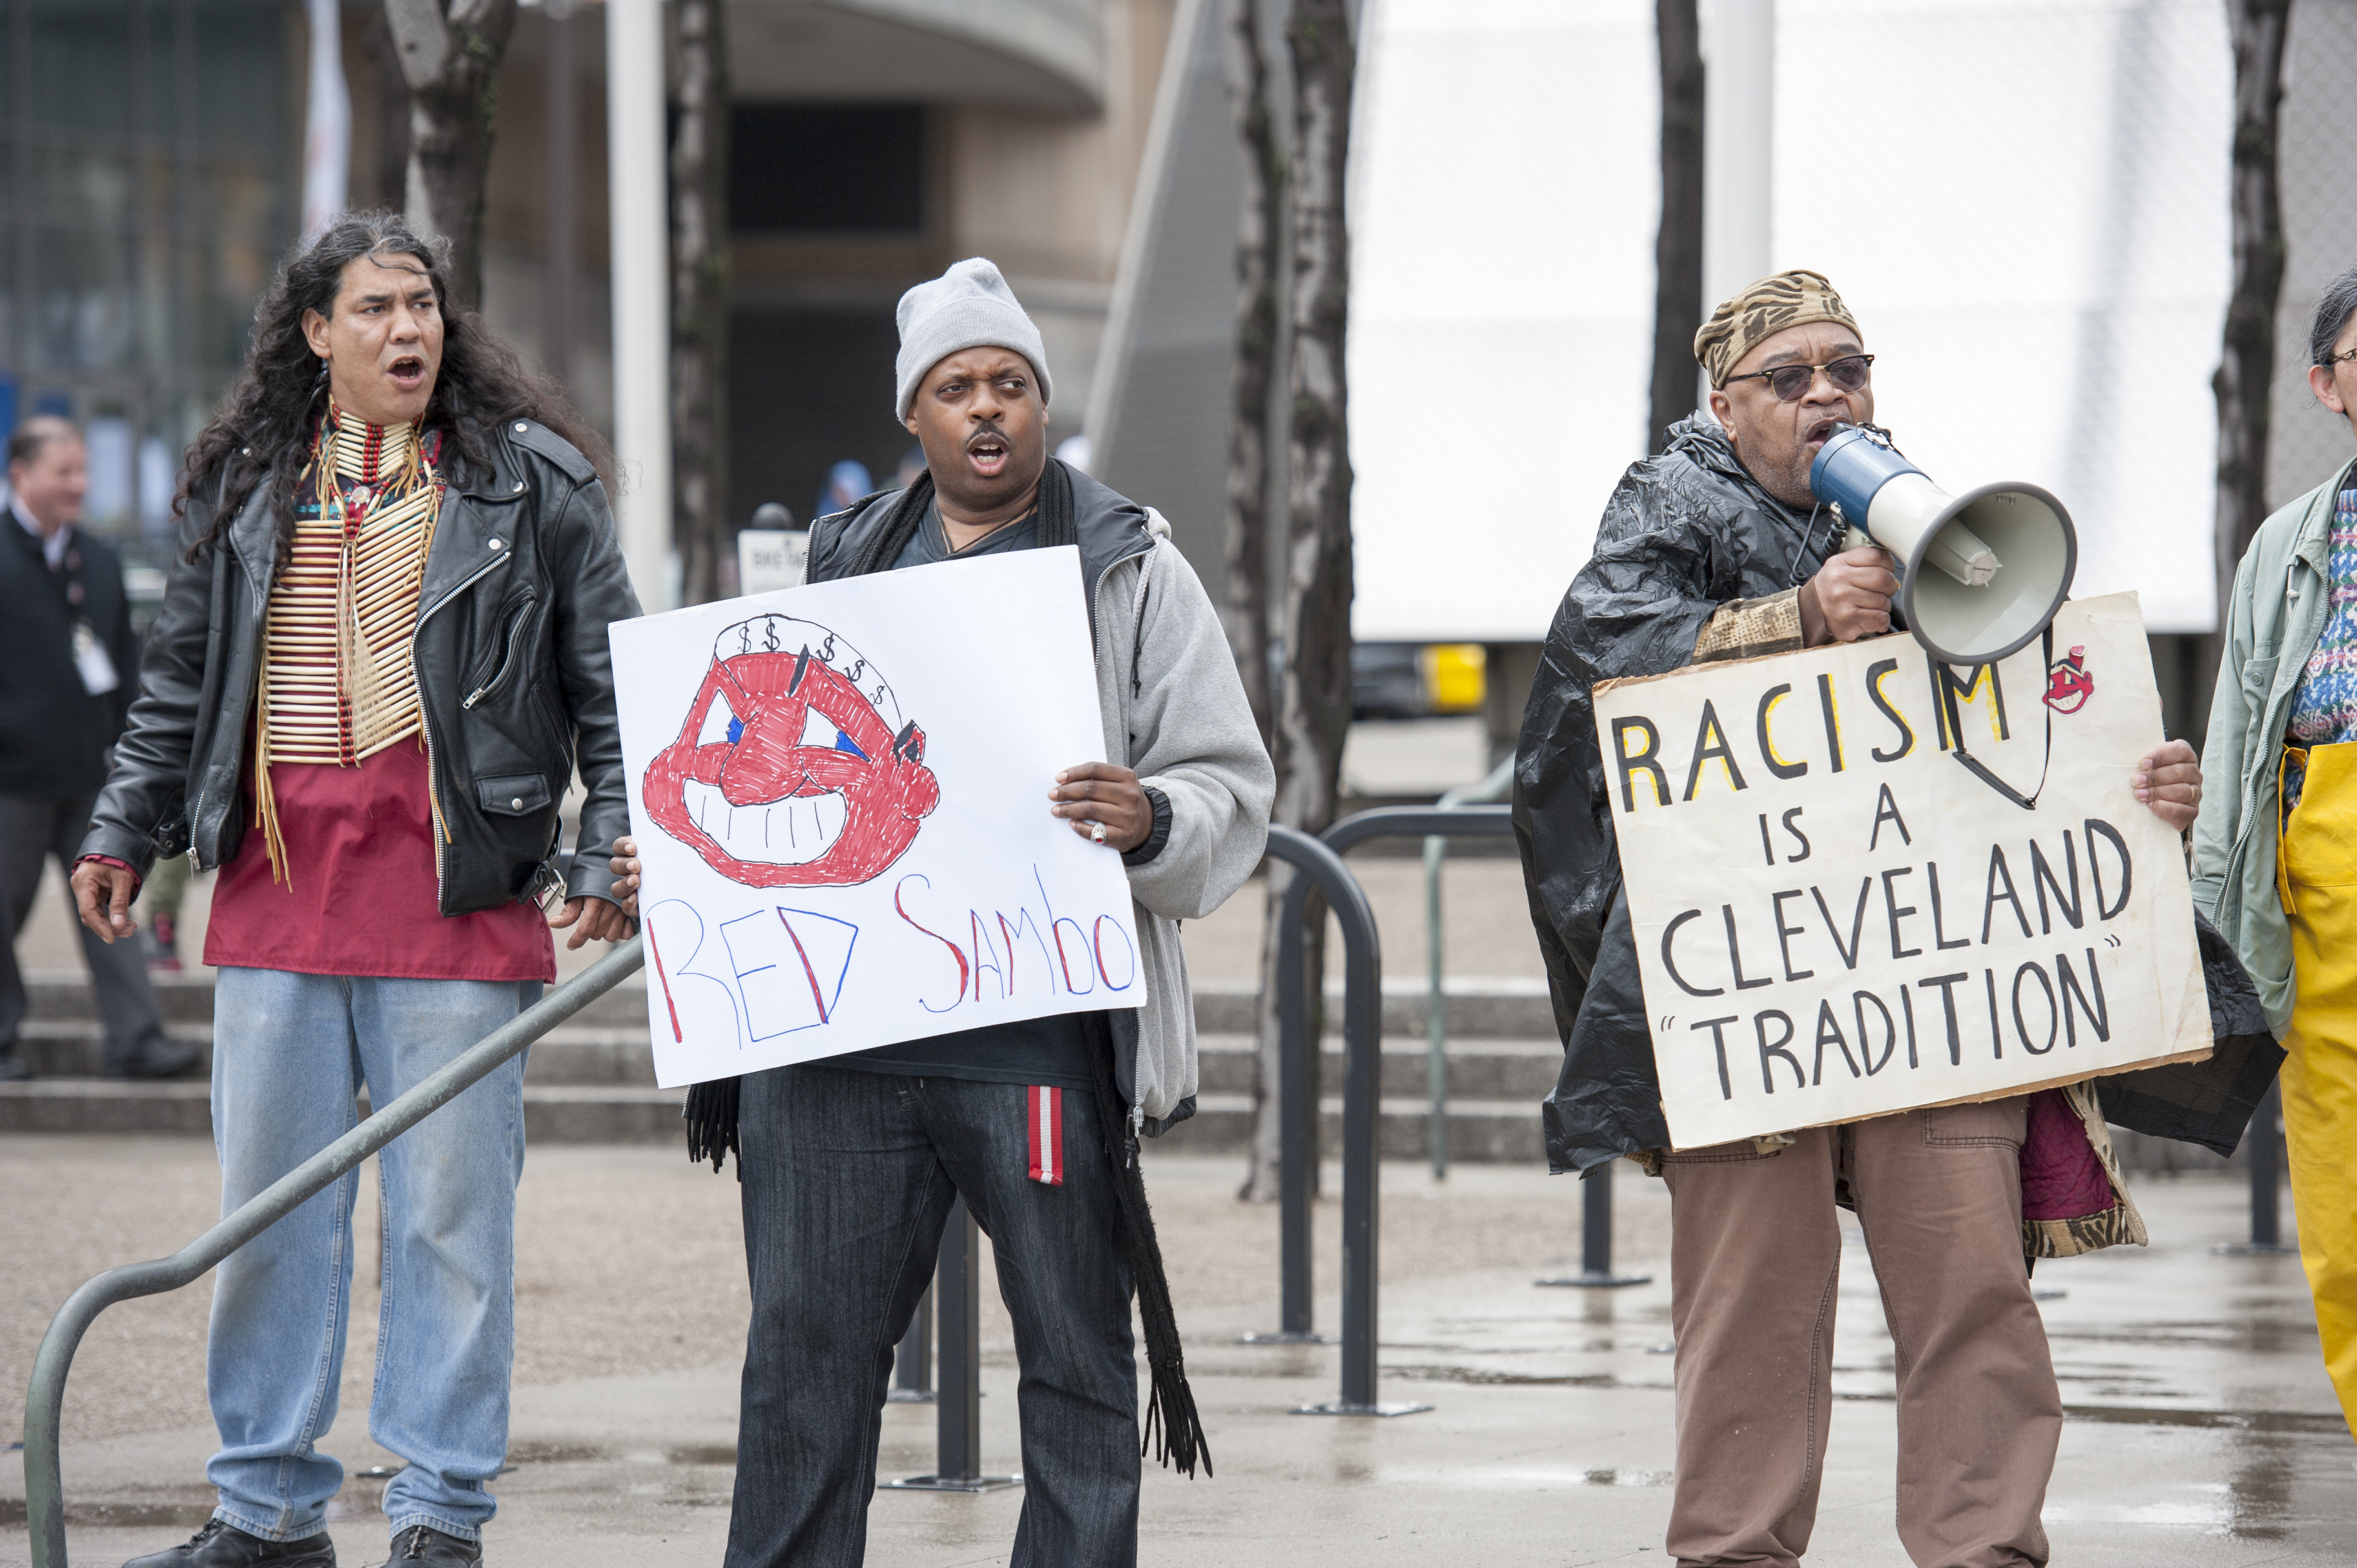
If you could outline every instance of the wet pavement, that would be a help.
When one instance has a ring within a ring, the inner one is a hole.
[[[1274,1216],[1234,1205],[1235,1161],[1161,1159],[1149,1166],[1218,1477],[1188,1481],[1148,1468],[1141,1561],[1297,1568],[1306,1563],[1660,1563],[1672,1458],[1665,1204],[1657,1183],[1623,1178],[1618,1195],[1619,1264],[1653,1281],[1613,1292],[1538,1287],[1533,1280],[1577,1245],[1577,1188],[1524,1168],[1462,1167],[1445,1187],[1413,1165],[1385,1169],[1383,1398],[1435,1407],[1391,1421],[1296,1416],[1296,1405],[1336,1397],[1332,1348],[1240,1347],[1238,1333],[1274,1326]],[[2070,1413],[2046,1514],[2057,1564],[2327,1564],[2357,1560],[2357,1450],[2332,1402],[2296,1257],[2217,1255],[2243,1232],[2245,1189],[2233,1179],[2181,1177],[2136,1187],[2156,1244],[2043,1265],[2036,1279]],[[689,1184],[643,1151],[578,1149],[533,1157],[524,1205],[528,1225],[564,1242],[519,1260],[524,1316],[511,1461],[486,1560],[507,1568],[582,1563],[714,1563],[720,1557],[730,1496],[741,1279],[662,1277],[664,1253],[690,1248],[703,1269],[725,1253],[734,1183]],[[66,1460],[76,1564],[113,1564],[196,1526],[206,1513],[200,1466],[212,1443],[186,1361],[188,1303],[116,1329],[105,1353],[131,1357],[152,1327],[156,1419],[142,1420],[137,1398],[89,1409]],[[1813,1563],[1902,1563],[1892,1525],[1892,1358],[1865,1250],[1850,1227],[1842,1283],[1831,1454]],[[974,1497],[883,1492],[873,1501],[869,1563],[898,1568],[1006,1562],[1023,1491]],[[984,1322],[983,1458],[991,1469],[1018,1467],[1011,1340],[993,1298]],[[382,1475],[354,1474],[331,1516],[345,1563],[380,1561]],[[884,1412],[882,1475],[932,1469],[932,1409],[896,1405]],[[0,1564],[27,1562],[18,1475],[0,1470]],[[331,1448],[359,1471],[398,1462],[360,1439],[354,1387]],[[43,1150],[39,1139],[0,1139],[0,1179]],[[356,1302],[353,1383],[366,1374],[366,1302]],[[1330,1201],[1318,1214],[1319,1254],[1329,1269],[1337,1219]],[[610,1244],[594,1269],[565,1262],[601,1234]],[[602,1375],[565,1377],[565,1343]],[[630,1334],[600,1337],[599,1322],[627,1309]],[[642,1234],[653,1214],[670,1214],[660,1242]],[[1321,1328],[1339,1317],[1330,1292],[1318,1304]],[[21,1353],[9,1349],[8,1379],[21,1387]]]

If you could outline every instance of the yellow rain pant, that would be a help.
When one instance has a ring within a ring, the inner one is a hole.
[[[2323,1355],[2352,1433],[2357,1433],[2357,742],[2316,746],[2306,753],[2307,773],[2300,800],[2282,823],[2277,882],[2290,922],[2296,968],[2296,997],[2281,1074],[2281,1097],[2301,1257],[2314,1298]]]

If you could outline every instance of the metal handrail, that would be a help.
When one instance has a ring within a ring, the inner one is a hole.
[[[1381,1404],[1376,1400],[1381,1089],[1381,968],[1378,932],[1363,889],[1340,859],[1340,854],[1368,837],[1426,833],[1495,836],[1512,832],[1510,814],[1504,807],[1398,807],[1360,812],[1333,824],[1318,840],[1285,827],[1272,827],[1268,853],[1310,874],[1293,881],[1281,906],[1277,971],[1279,1044],[1281,1328],[1265,1342],[1311,1342],[1311,1198],[1317,1106],[1312,1069],[1318,1044],[1309,1028],[1303,925],[1312,880],[1324,891],[1342,929],[1345,946],[1343,1144],[1343,1316],[1340,1401],[1305,1408],[1304,1413],[1394,1415],[1430,1408],[1420,1403]]]
[[[68,1568],[59,1455],[61,1412],[67,1376],[79,1344],[101,1311],[120,1302],[187,1286],[436,1110],[482,1079],[642,967],[642,938],[633,937],[404,1094],[374,1113],[169,1258],[120,1267],[97,1275],[77,1289],[56,1316],[38,1353],[28,1391],[23,1442],[27,1520],[34,1568]]]
[[[1444,965],[1442,872],[1448,837],[1435,832],[1424,837],[1423,860],[1426,890],[1427,981],[1426,1014],[1427,1087],[1429,1101],[1428,1149],[1435,1180],[1446,1180],[1448,1160],[1447,1059],[1447,1010],[1443,978]],[[1516,758],[1510,754],[1480,781],[1448,789],[1439,796],[1436,805],[1443,810],[1502,801],[1511,792]]]

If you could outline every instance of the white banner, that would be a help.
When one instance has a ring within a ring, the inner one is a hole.
[[[1103,736],[1077,551],[1068,546],[924,566],[693,607],[610,628],[632,819],[642,861],[649,1009],[658,1079],[665,1088],[1007,1021],[1143,1004],[1146,997],[1127,884],[1116,850],[1088,843],[1049,811],[1058,772],[1103,756]]]
[[[2130,792],[2134,766],[2163,740],[2159,704],[2135,595],[2067,603],[2053,625],[2051,665],[2037,642],[1999,665],[1964,671],[1939,667],[1905,634],[1597,686],[1596,715],[1668,1126],[1678,1149],[2029,1090],[2208,1052],[2211,1036],[2180,840]]]
[[[2225,7],[2201,0],[1777,0],[1766,265],[1829,274],[1876,353],[1877,414],[1914,462],[1953,494],[1997,478],[2034,482],[2068,499],[2080,536],[2079,584],[2090,595],[2136,588],[2156,629],[2184,633],[2212,628],[2216,410],[2212,387],[2231,281],[2229,187],[2234,78]],[[1541,641],[1623,469],[1648,451],[1661,154],[1655,6],[1628,0],[1383,0],[1365,8],[1351,147],[1350,338],[1355,634],[1361,640]],[[1847,113],[1874,134],[1845,141],[1838,164],[1844,190],[1873,193],[1862,212],[1832,208],[1818,83],[1839,80]],[[2039,343],[2007,365],[2008,392],[2049,418],[1994,418],[1977,366],[1998,340]],[[2330,81],[2328,49],[2343,7],[2318,7],[2295,38],[2292,68]],[[2306,388],[2289,364],[2276,381],[2286,427],[2310,425]],[[2287,161],[2285,179],[2335,212],[2341,188]],[[2326,478],[2346,454],[2336,445],[2329,463],[2286,477],[2287,495]],[[2112,417],[2119,386],[2136,388],[2136,418]],[[1435,511],[1449,515],[1448,548],[1434,549]]]

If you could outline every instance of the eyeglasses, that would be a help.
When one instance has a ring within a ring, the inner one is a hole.
[[[1862,391],[1868,385],[1874,355],[1862,354],[1841,358],[1823,365],[1792,364],[1727,378],[1729,382],[1753,379],[1767,380],[1776,397],[1783,403],[1799,402],[1813,388],[1817,371],[1822,371],[1836,389],[1849,393]]]
[[[2357,348],[2347,351],[2335,353],[2330,355],[2328,362],[2334,363],[2353,360],[2357,360]]]

